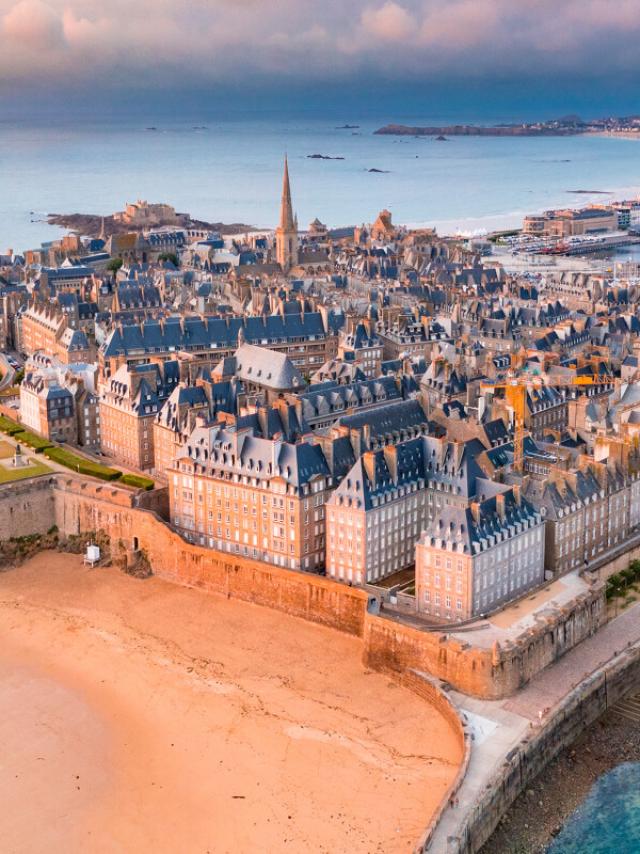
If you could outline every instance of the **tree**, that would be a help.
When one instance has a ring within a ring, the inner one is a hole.
[[[179,260],[176,254],[171,252],[166,252],[161,254],[160,254],[158,259],[161,263],[165,262],[169,262],[177,268],[179,265]]]
[[[108,263],[106,268],[109,272],[116,273],[120,270],[124,263],[122,258],[112,258]]]

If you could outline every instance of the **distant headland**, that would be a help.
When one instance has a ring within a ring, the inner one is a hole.
[[[596,134],[621,135],[640,138],[640,116],[635,116],[616,118],[607,118],[584,121],[578,116],[573,115],[550,121],[515,124],[503,124],[490,126],[467,124],[444,126],[410,126],[398,124],[388,124],[373,132],[378,135],[411,136],[426,136],[440,138],[444,136],[479,136],[502,137],[537,136],[569,136],[587,134]]]

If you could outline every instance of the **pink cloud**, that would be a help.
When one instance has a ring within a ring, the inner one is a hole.
[[[22,0],[12,6],[0,20],[0,28],[4,37],[10,40],[3,48],[10,52],[18,47],[30,50],[56,50],[63,42],[63,32],[59,14],[50,6],[39,0]]]
[[[364,29],[378,39],[385,41],[398,42],[407,39],[415,29],[415,21],[404,7],[394,2],[387,2],[382,6],[375,9],[365,9],[362,14],[361,21]]]

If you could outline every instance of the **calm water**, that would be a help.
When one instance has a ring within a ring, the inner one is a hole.
[[[137,197],[174,204],[178,209],[207,220],[242,221],[258,226],[274,226],[277,217],[282,156],[288,150],[295,203],[302,227],[316,216],[333,226],[369,221],[383,206],[391,209],[397,222],[435,224],[443,233],[518,225],[525,213],[556,205],[581,204],[607,196],[571,195],[570,190],[640,191],[640,142],[599,138],[498,139],[456,138],[444,143],[426,139],[375,137],[371,132],[392,117],[362,121],[350,116],[348,122],[361,125],[357,130],[336,130],[336,119],[227,119],[206,122],[206,130],[193,129],[204,122],[157,124],[157,131],[145,130],[147,122],[97,125],[74,122],[34,126],[0,123],[0,248],[22,249],[58,235],[56,230],[38,221],[47,212],[111,213]],[[322,161],[306,159],[311,153],[345,157],[341,160]],[[371,168],[385,170],[387,174],[368,173]],[[434,121],[430,116],[412,123]]]
[[[584,803],[577,809],[548,850],[548,854],[640,854],[640,763],[625,763],[604,775],[596,782]]]

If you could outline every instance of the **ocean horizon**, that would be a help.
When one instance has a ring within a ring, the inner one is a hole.
[[[46,224],[47,213],[108,215],[139,198],[168,203],[200,220],[243,223],[258,228],[273,228],[277,220],[283,157],[288,154],[294,204],[302,230],[317,216],[332,228],[371,222],[382,208],[390,209],[396,223],[436,227],[441,234],[478,234],[495,229],[519,227],[525,215],[554,207],[578,207],[595,202],[634,197],[640,193],[640,149],[636,140],[591,136],[535,138],[450,137],[445,143],[429,138],[375,136],[374,130],[396,117],[337,120],[333,114],[324,117],[227,116],[201,121],[131,120],[95,122],[70,119],[43,123],[0,121],[0,166],[4,191],[0,196],[0,252],[10,247],[18,252],[55,238],[65,231]],[[451,119],[410,117],[413,124],[451,123]],[[312,159],[313,154],[336,159]]]

